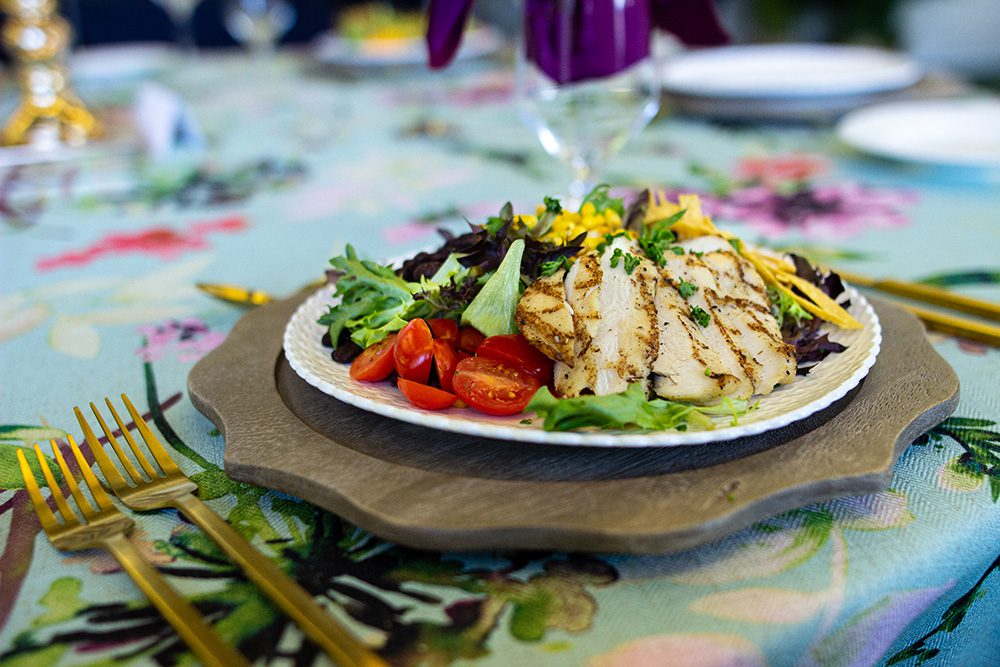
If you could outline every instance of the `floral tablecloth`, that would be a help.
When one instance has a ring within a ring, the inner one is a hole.
[[[1000,665],[1000,351],[953,338],[932,335],[935,347],[959,372],[963,392],[956,415],[913,443],[899,461],[890,487],[880,493],[809,506],[764,520],[717,543],[677,555],[641,557],[554,553],[423,553],[387,543],[302,500],[230,480],[221,468],[225,441],[186,397],[186,377],[194,362],[222,341],[243,311],[197,292],[196,281],[240,283],[283,295],[316,278],[347,241],[374,257],[398,256],[434,241],[436,227],[462,228],[462,219],[480,220],[509,199],[524,210],[564,188],[569,176],[513,118],[509,67],[470,62],[446,72],[338,79],[295,56],[264,64],[216,54],[156,76],[189,100],[207,146],[153,163],[129,152],[99,151],[86,160],[2,171],[0,182],[0,497],[0,665],[189,663],[193,660],[114,561],[100,553],[60,553],[40,531],[17,468],[15,447],[79,432],[71,408],[125,390],[148,412],[204,499],[394,664],[573,665]],[[1000,301],[1000,187],[988,178],[874,162],[846,152],[827,128],[719,126],[665,115],[609,164],[605,179],[623,189],[654,185],[703,193],[710,213],[741,235],[865,273],[923,280]],[[171,511],[139,515],[135,542],[234,644],[261,664],[308,664],[325,660],[201,533]],[[80,86],[109,122],[127,131],[132,90]]]

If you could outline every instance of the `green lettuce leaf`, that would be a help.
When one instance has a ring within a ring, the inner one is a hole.
[[[498,335],[519,333],[515,321],[515,310],[521,294],[521,262],[525,244],[524,239],[517,239],[512,243],[500,265],[462,314],[461,323],[475,328],[488,337]]]
[[[648,400],[642,383],[634,383],[621,393],[601,396],[589,395],[572,398],[560,399],[553,396],[547,387],[542,387],[534,396],[526,408],[526,412],[534,412],[540,417],[544,417],[544,428],[548,431],[567,431],[587,427],[617,430],[685,430],[690,426],[705,430],[714,429],[714,424],[707,415],[732,414],[735,422],[737,416],[750,410],[745,401],[728,401],[712,406],[699,406],[660,399]]]
[[[433,316],[435,310],[431,301],[414,299],[416,293],[437,290],[454,277],[463,277],[466,271],[455,258],[449,258],[433,278],[419,283],[406,281],[399,277],[391,267],[360,259],[352,246],[347,245],[344,255],[330,259],[330,264],[342,273],[336,284],[334,295],[341,300],[317,321],[328,327],[331,340],[336,344],[345,328],[351,332],[351,339],[360,346],[365,348],[384,339],[390,334],[400,330],[413,318]]]

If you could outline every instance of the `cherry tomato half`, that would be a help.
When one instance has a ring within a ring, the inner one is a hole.
[[[483,334],[476,329],[470,326],[462,326],[459,331],[459,338],[458,349],[469,354],[474,354],[479,346],[486,338]]]
[[[433,340],[430,328],[423,319],[418,318],[408,322],[398,334],[394,348],[393,354],[396,370],[400,377],[426,385],[430,373],[433,354]]]
[[[552,378],[554,362],[534,347],[520,334],[493,336],[486,338],[476,351],[477,356],[495,359],[510,367],[523,370],[535,377],[541,385],[547,385]]]
[[[433,355],[435,367],[440,385],[442,389],[449,392],[452,391],[452,380],[458,360],[456,353],[450,344],[441,339],[435,339],[433,342]]]
[[[356,380],[374,382],[386,379],[395,369],[395,363],[393,353],[397,334],[391,334],[385,339],[366,348],[352,363],[350,369],[350,377]]]
[[[438,410],[447,408],[453,405],[456,400],[455,395],[445,391],[426,385],[399,378],[397,382],[398,387],[411,403],[417,407],[430,410]]]
[[[511,415],[522,411],[540,386],[539,382],[531,375],[522,370],[509,367],[496,360],[482,357],[471,357],[458,363],[453,379],[453,388],[456,395],[463,401],[479,411],[493,415]]]
[[[459,330],[458,323],[454,320],[446,318],[435,318],[426,320],[431,329],[435,339],[439,339],[444,341],[451,345],[453,349],[457,347],[459,343]]]

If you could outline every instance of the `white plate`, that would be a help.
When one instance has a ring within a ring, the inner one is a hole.
[[[334,301],[329,287],[322,287],[295,311],[286,328],[283,343],[287,360],[296,373],[312,386],[340,400],[377,414],[426,427],[483,437],[557,445],[613,447],[648,447],[694,445],[749,436],[785,426],[823,409],[844,396],[865,377],[876,359],[881,344],[881,328],[876,315],[868,302],[850,287],[846,292],[852,303],[849,312],[864,325],[857,331],[837,331],[830,337],[848,346],[844,352],[830,355],[806,375],[760,399],[759,408],[741,418],[738,426],[731,426],[729,418],[717,417],[715,430],[629,433],[600,431],[574,432],[546,432],[538,418],[530,425],[520,423],[529,413],[506,417],[487,416],[470,409],[451,408],[440,412],[414,408],[390,382],[367,383],[351,380],[348,365],[336,363],[330,358],[330,350],[320,343],[326,327],[315,323]]]
[[[347,39],[331,34],[323,34],[314,41],[312,47],[313,57],[325,64],[346,67],[381,67],[426,65],[427,61],[426,43],[423,37],[408,39],[386,40],[386,47],[382,49],[373,49],[356,40]],[[481,57],[497,51],[503,44],[500,34],[492,28],[482,27],[466,32],[455,58],[459,60]]]
[[[840,139],[856,149],[883,157],[934,164],[969,167],[1000,167],[1000,99],[978,99],[930,100],[889,103],[858,110],[847,115],[838,123],[837,132]]]
[[[782,44],[721,47],[687,52],[668,61],[664,67],[663,86],[667,92],[703,97],[758,98],[805,97],[867,94],[906,88],[916,83],[924,73],[919,65],[901,54],[869,47],[811,44]]]

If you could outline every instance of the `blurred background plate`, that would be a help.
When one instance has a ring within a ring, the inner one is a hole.
[[[914,85],[923,75],[923,67],[904,55],[889,51],[867,47],[815,44],[779,44],[724,47],[687,52],[668,61],[664,68],[663,85],[666,92],[690,96],[718,98],[807,98],[858,95],[897,90]]]
[[[1000,99],[919,100],[889,103],[858,110],[845,116],[838,125],[837,134],[842,141],[860,151],[892,159],[946,166],[989,168],[1000,168]]]
[[[424,66],[427,61],[427,52],[424,37],[375,40],[350,39],[327,33],[321,35],[314,40],[312,47],[313,58],[324,64],[345,67]],[[489,27],[483,27],[466,32],[455,60],[460,60],[481,57],[494,53],[504,44],[499,32]]]

